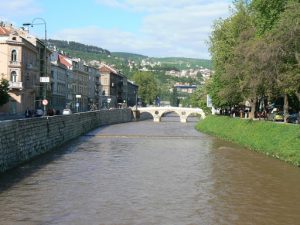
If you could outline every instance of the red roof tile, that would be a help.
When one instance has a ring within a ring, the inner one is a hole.
[[[58,56],[59,60],[60,63],[64,65],[68,68],[70,68],[72,65],[72,63],[68,61],[68,59],[62,55],[59,54]]]
[[[113,73],[118,74],[118,72],[116,70],[109,66],[104,64],[102,64],[99,69],[100,73]]]
[[[10,31],[4,27],[1,27],[0,25],[0,35],[3,36],[8,36],[10,33]]]

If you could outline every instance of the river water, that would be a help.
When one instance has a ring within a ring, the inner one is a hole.
[[[293,225],[300,224],[300,170],[285,163],[242,148],[238,146],[198,132],[194,130],[195,122],[185,124],[178,122],[180,118],[169,118],[160,123],[149,121],[126,123],[99,128],[57,149],[0,176],[0,224],[10,225],[19,224],[33,225],[38,224],[85,224],[89,225],[110,224],[131,225],[135,224],[148,225],[156,224],[171,225],[191,224],[217,225],[221,224],[236,225],[256,224],[261,225]]]

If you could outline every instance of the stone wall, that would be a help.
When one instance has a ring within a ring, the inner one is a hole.
[[[105,110],[73,114],[71,115],[24,119],[8,121],[0,121],[0,172],[3,172],[20,164],[36,156],[44,153],[66,142],[100,126],[118,123],[128,122],[132,120],[132,113],[130,109],[114,109],[112,110]]]

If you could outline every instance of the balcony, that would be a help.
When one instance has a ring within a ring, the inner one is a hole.
[[[15,82],[9,81],[9,89],[17,89],[22,90],[23,88],[23,83],[21,82]]]
[[[19,61],[10,61],[9,66],[10,67],[21,67],[21,62]]]

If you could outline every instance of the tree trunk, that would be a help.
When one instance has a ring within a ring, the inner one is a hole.
[[[250,103],[251,111],[249,114],[249,119],[254,119],[255,117],[256,104],[257,100],[255,98],[254,100],[250,100],[249,103]]]
[[[300,92],[296,92],[296,96],[297,96],[299,103],[300,101]]]
[[[284,113],[283,111],[284,115],[284,121],[286,124],[287,120],[289,114],[288,109],[289,109],[288,96],[286,93],[284,96]]]
[[[296,92],[296,96],[297,96],[299,103],[300,101],[300,92]],[[298,116],[297,121],[298,119],[298,124],[300,124],[300,110],[299,108]]]

